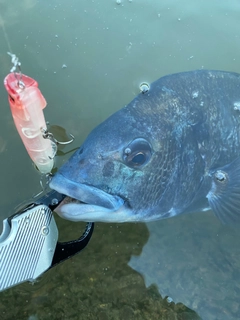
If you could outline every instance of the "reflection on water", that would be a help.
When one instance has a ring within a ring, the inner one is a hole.
[[[165,74],[202,68],[217,69],[240,72],[240,33],[239,22],[240,6],[237,0],[220,2],[216,0],[208,1],[169,0],[159,1],[124,0],[119,4],[114,1],[69,0],[35,1],[0,0],[0,76],[2,80],[11,68],[9,57],[6,53],[9,49],[3,27],[13,51],[21,59],[23,72],[37,80],[48,105],[44,112],[49,124],[57,124],[63,127],[76,138],[70,148],[60,152],[56,164],[57,168],[70,156],[66,152],[79,146],[94,126],[130,101],[139,91],[139,83],[149,83]],[[150,224],[128,224],[118,225],[98,224],[88,247],[79,255],[51,270],[34,285],[24,284],[0,294],[0,318],[4,320],[43,319],[198,319],[197,313],[205,320],[240,319],[238,298],[239,294],[239,236],[237,231],[224,227],[209,213],[190,215]],[[13,213],[14,207],[40,191],[39,176],[27,154],[14,127],[4,87],[0,86],[1,107],[0,128],[0,176],[0,210],[0,219],[4,218]],[[60,233],[71,239],[77,232],[79,225],[58,219]],[[171,297],[174,301],[169,303],[165,296]]]
[[[231,227],[224,226],[213,216],[212,212],[187,215],[172,219],[147,224],[149,230],[150,236],[142,251],[141,256],[132,256],[129,263],[130,266],[144,276],[146,286],[156,284],[161,295],[171,296],[174,302],[181,302],[193,309],[198,311],[199,315],[204,319],[232,320],[240,318],[239,292],[240,266],[239,230]]]

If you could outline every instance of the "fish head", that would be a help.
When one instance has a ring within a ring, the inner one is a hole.
[[[163,106],[154,101],[154,95],[141,94],[128,105],[111,116],[92,131],[83,144],[59,170],[51,180],[50,187],[68,196],[55,211],[63,218],[74,221],[93,221],[110,222],[143,221],[155,220],[168,212],[171,207],[172,196],[162,197],[166,192],[174,174],[176,165],[176,157],[173,138],[171,140],[172,125],[165,121],[162,112]]]

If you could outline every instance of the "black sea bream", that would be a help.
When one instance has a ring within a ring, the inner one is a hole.
[[[184,213],[211,209],[223,222],[236,221],[240,215],[240,74],[220,71],[199,70],[165,76],[152,83],[148,92],[139,94],[132,102],[111,116],[92,131],[83,144],[59,170],[50,183],[50,187],[70,197],[61,203],[56,211],[63,218],[74,221],[131,222],[140,221],[144,222],[172,217]]]

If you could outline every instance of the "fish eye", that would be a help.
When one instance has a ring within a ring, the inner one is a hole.
[[[128,166],[132,168],[139,168],[147,164],[151,157],[152,153],[152,149],[148,141],[142,138],[137,138],[129,143],[124,149],[123,152],[123,157],[124,163]]]

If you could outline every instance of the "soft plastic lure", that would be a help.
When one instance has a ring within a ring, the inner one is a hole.
[[[56,152],[56,146],[54,142],[45,138],[47,130],[43,110],[46,106],[46,101],[38,87],[38,83],[33,79],[21,73],[12,72],[5,77],[4,82],[5,87],[8,93],[10,107],[15,125],[28,153],[40,172],[45,173],[49,173],[53,167],[54,163],[53,158]]]

